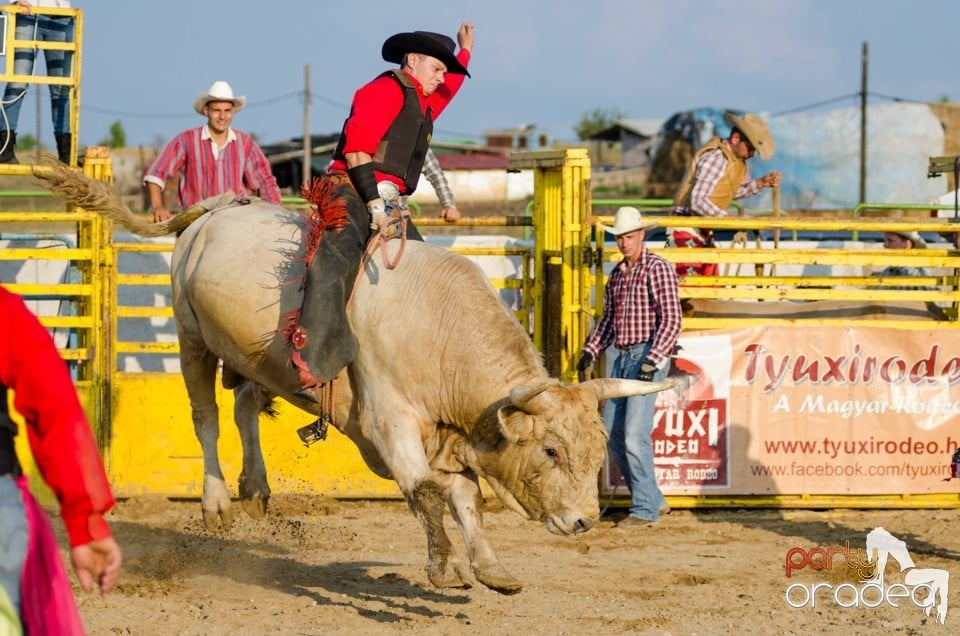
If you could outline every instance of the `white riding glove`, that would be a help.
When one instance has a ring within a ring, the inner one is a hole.
[[[377,185],[378,193],[387,205],[397,207],[399,206],[400,194],[399,187],[394,183],[387,181],[380,181]]]
[[[388,216],[386,212],[385,204],[383,198],[378,198],[368,202],[366,205],[371,218],[370,228],[375,231],[379,230],[380,227],[388,222]]]

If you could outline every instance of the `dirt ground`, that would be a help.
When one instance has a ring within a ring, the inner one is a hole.
[[[210,534],[203,529],[199,502],[150,497],[121,501],[109,519],[125,551],[125,566],[115,591],[105,599],[77,592],[81,613],[90,634],[525,634],[832,634],[869,633],[948,634],[960,623],[960,600],[953,591],[944,627],[906,599],[891,599],[900,606],[839,608],[830,592],[819,592],[816,607],[791,607],[784,596],[791,583],[862,586],[856,573],[835,556],[830,569],[805,567],[785,577],[785,561],[788,550],[837,547],[864,548],[867,533],[880,525],[905,543],[918,568],[937,568],[960,576],[960,510],[853,511],[675,510],[654,527],[616,528],[614,522],[624,511],[607,510],[593,530],[576,537],[559,537],[490,501],[485,522],[504,566],[526,585],[520,593],[508,597],[481,587],[441,591],[430,588],[425,573],[425,538],[419,526],[401,502],[335,501],[318,497],[273,497],[267,518],[255,521],[238,512],[234,528],[226,535]],[[903,583],[903,575],[891,557],[885,584]],[[448,527],[461,555],[463,546],[448,516]],[[803,590],[794,588],[793,604],[803,604]],[[863,593],[869,604],[876,604],[878,595]]]

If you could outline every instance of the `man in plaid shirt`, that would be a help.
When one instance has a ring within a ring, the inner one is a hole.
[[[765,121],[748,112],[741,118],[727,112],[725,119],[733,128],[727,140],[715,137],[701,148],[693,157],[675,197],[673,214],[683,216],[727,216],[726,209],[732,201],[759,193],[765,187],[771,188],[779,185],[781,178],[780,172],[771,172],[756,180],[751,179],[747,160],[758,154],[764,161],[772,158],[776,146]],[[667,245],[671,247],[714,247],[713,230],[682,227],[668,229]],[[715,263],[677,263],[677,270],[680,275],[696,275],[717,276],[719,266]]]
[[[422,172],[433,188],[441,205],[441,216],[445,221],[452,222],[456,221],[460,218],[461,214],[456,205],[454,196],[440,164],[434,152],[428,148],[425,157]]]
[[[612,344],[620,351],[614,364],[612,377],[654,382],[664,381],[670,369],[671,357],[681,330],[682,314],[679,297],[677,272],[669,262],[646,249],[643,242],[646,229],[656,226],[656,221],[645,221],[635,207],[621,207],[616,213],[614,226],[610,229],[624,258],[612,271],[605,288],[603,316],[584,346],[578,366],[581,382],[597,357]],[[630,513],[618,526],[643,526],[655,523],[670,510],[656,482],[651,435],[652,434],[656,393],[609,400],[605,404],[604,419],[609,435],[608,449],[617,463],[631,493]]]

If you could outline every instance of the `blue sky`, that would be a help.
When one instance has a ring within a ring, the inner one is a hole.
[[[884,103],[884,96],[923,101],[960,100],[960,1],[956,0],[593,0],[508,1],[420,0],[405,2],[377,0],[169,1],[160,3],[135,0],[74,0],[85,14],[80,141],[85,146],[104,138],[112,121],[122,121],[129,145],[161,143],[180,130],[203,122],[192,110],[193,99],[219,78],[248,98],[248,107],[235,118],[235,127],[257,134],[263,144],[303,135],[304,67],[311,68],[311,130],[315,133],[338,132],[355,89],[392,65],[380,60],[380,45],[392,33],[422,29],[454,34],[462,20],[474,22],[476,38],[471,78],[435,126],[437,139],[480,139],[484,130],[534,124],[559,140],[575,140],[573,128],[584,114],[597,108],[618,109],[633,118],[665,118],[677,111],[704,106],[739,108],[773,114],[843,97],[834,106],[856,106],[861,80],[861,46],[868,41],[870,103]],[[35,129],[35,101],[27,101],[20,130]],[[42,137],[50,137],[49,117],[44,113]]]

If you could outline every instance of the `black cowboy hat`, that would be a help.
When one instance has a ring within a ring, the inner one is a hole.
[[[393,35],[384,42],[382,50],[383,60],[400,64],[407,53],[419,53],[434,57],[445,64],[449,73],[471,76],[467,70],[455,56],[455,43],[450,37],[437,33],[425,31],[414,31],[416,32],[401,33]]]

